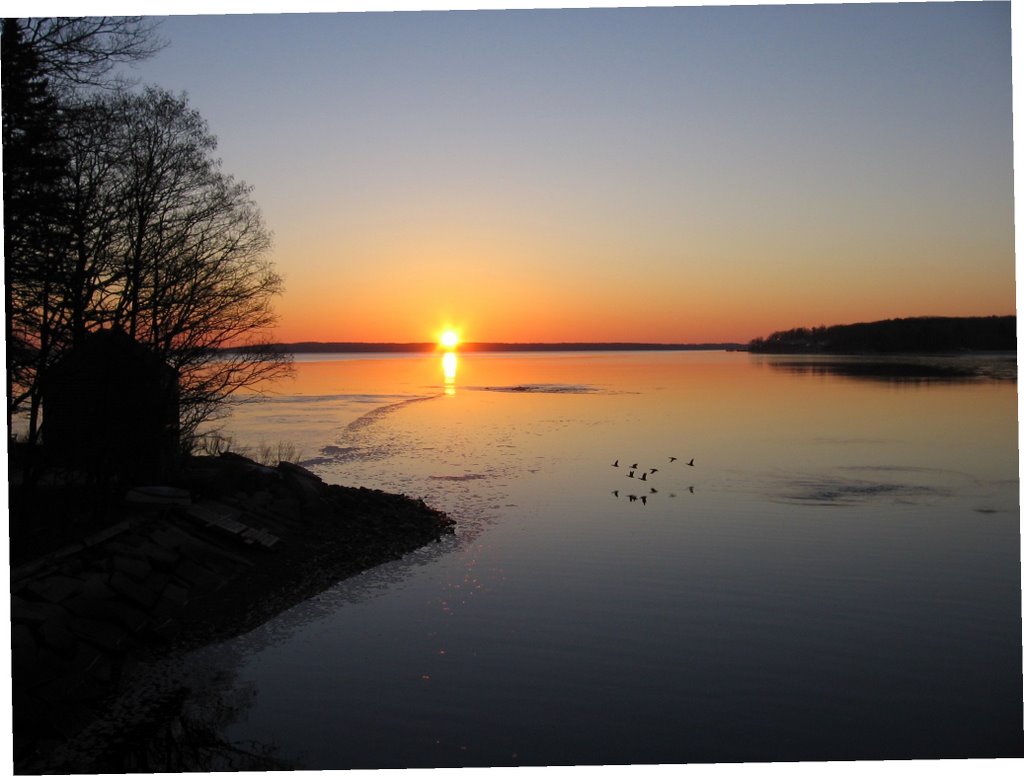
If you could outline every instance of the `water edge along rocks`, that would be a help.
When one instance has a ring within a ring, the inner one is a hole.
[[[17,566],[11,570],[12,672],[15,772],[28,773],[54,769],[54,756],[96,721],[117,697],[131,691],[124,680],[131,665],[241,634],[342,579],[454,533],[454,521],[420,500],[376,490],[329,485],[303,467],[283,462],[275,467],[263,466],[239,455],[191,458],[174,484],[131,490],[118,510],[122,520],[69,546]],[[87,765],[63,762],[74,771]]]

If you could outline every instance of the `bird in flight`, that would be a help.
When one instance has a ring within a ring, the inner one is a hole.
[[[633,478],[635,473],[631,470],[628,472],[628,476],[631,478]]]
[[[670,462],[673,462],[677,460],[677,458],[673,456],[670,456],[669,459]]]
[[[655,473],[659,471],[659,469],[655,468],[651,468],[650,471],[651,474]]]
[[[695,459],[691,458],[687,465],[692,466],[694,466],[694,460]]]
[[[637,463],[634,463],[628,468],[632,469],[636,469],[638,465]]]
[[[619,492],[618,490],[614,490],[613,493],[613,494],[617,499],[619,496]]]
[[[644,472],[640,478],[642,481],[646,481],[647,477],[647,472]]]
[[[619,466],[619,462],[617,458],[616,460],[612,465],[613,467],[617,467]]]

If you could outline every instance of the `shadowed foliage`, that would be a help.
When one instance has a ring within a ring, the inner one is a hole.
[[[1016,351],[1016,316],[991,316],[986,317],[922,317],[884,320],[875,322],[793,329],[773,333],[766,338],[756,338],[749,343],[749,351],[763,353],[900,353],[978,351]]]
[[[112,74],[115,63],[146,57],[160,48],[151,23],[135,17],[87,17],[3,21],[5,252],[8,359],[8,424],[13,411],[29,409],[28,441],[34,444],[43,432],[40,406],[51,368],[93,332],[116,328],[151,351],[178,374],[181,439],[189,445],[201,423],[217,416],[227,395],[288,371],[289,356],[270,349],[266,333],[276,320],[270,301],[282,291],[282,282],[268,258],[271,240],[249,186],[224,173],[215,154],[217,143],[203,118],[181,96],[153,87],[131,92]],[[247,346],[228,353],[227,346]]]

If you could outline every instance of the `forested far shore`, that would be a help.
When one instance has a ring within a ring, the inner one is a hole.
[[[765,338],[756,338],[750,342],[747,349],[755,353],[849,353],[939,353],[973,351],[1016,351],[1016,316],[988,316],[984,317],[917,317],[808,328],[801,327],[773,333]]]
[[[679,344],[617,342],[607,343],[584,343],[574,342],[552,343],[502,343],[469,342],[458,344],[459,352],[554,352],[577,351],[659,351],[682,350],[742,350],[746,347],[739,343],[713,343]],[[400,353],[409,352],[418,353],[435,351],[439,346],[432,342],[395,343],[348,342],[299,342],[270,346],[279,352],[288,353]]]

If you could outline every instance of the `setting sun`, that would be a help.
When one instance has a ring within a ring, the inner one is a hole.
[[[445,330],[441,335],[439,340],[442,347],[449,349],[453,349],[459,344],[459,337],[458,333],[452,330]]]

